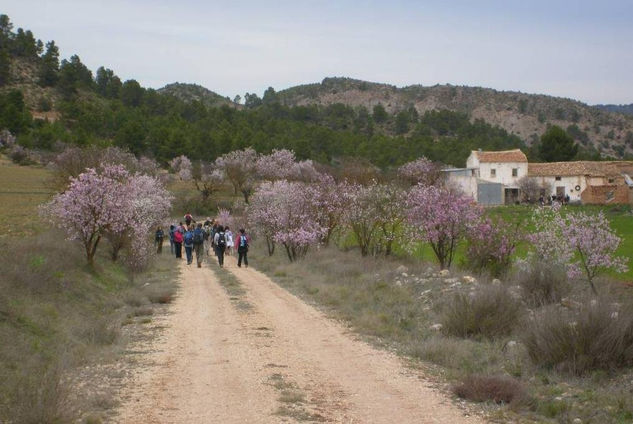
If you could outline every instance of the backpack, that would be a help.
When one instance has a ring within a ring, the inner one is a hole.
[[[204,231],[200,228],[196,228],[193,233],[193,243],[196,244],[202,244],[204,241]]]
[[[185,245],[189,245],[193,244],[194,236],[193,232],[191,231],[186,231],[184,239]]]
[[[222,250],[226,247],[226,243],[225,234],[222,232],[221,231],[218,235],[218,240],[217,244],[218,248],[222,249]]]
[[[240,235],[239,238],[238,247],[241,248],[248,248],[248,239],[246,235]]]
[[[183,241],[183,237],[181,232],[177,230],[175,230],[173,234],[173,238],[174,242],[178,243],[182,243]]]

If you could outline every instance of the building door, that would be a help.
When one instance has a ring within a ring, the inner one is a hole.
[[[556,189],[556,195],[558,199],[564,199],[565,195],[565,187],[563,186],[557,186]]]
[[[517,204],[519,201],[519,189],[507,188],[505,190],[505,204]]]

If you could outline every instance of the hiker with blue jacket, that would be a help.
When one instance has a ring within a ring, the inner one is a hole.
[[[204,244],[205,232],[202,227],[202,223],[198,223],[196,227],[193,231],[193,244],[195,252],[197,263],[197,267],[200,268],[204,257]]]
[[[221,268],[223,267],[224,261],[224,255],[226,247],[226,237],[223,226],[219,225],[217,228],[217,231],[214,237],[214,243],[216,256],[218,257],[218,262]]]

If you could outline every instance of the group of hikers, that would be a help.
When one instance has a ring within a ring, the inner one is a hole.
[[[235,247],[238,254],[238,268],[243,264],[248,268],[248,260],[247,256],[250,240],[243,228],[240,230],[236,240],[230,227],[220,225],[217,220],[208,218],[203,222],[196,222],[189,212],[184,217],[184,225],[182,221],[177,225],[171,225],[169,230],[170,252],[178,258],[182,258],[182,248],[184,247],[188,266],[192,264],[194,251],[198,268],[200,268],[205,257],[209,256],[211,251],[216,255],[220,267],[224,266],[224,254],[231,255]],[[155,234],[155,241],[157,248],[157,253],[161,253],[164,236],[163,229],[158,227]]]

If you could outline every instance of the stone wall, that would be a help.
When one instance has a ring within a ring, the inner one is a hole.
[[[582,204],[627,204],[632,203],[632,193],[628,186],[624,185],[606,185],[588,186],[581,194]]]

